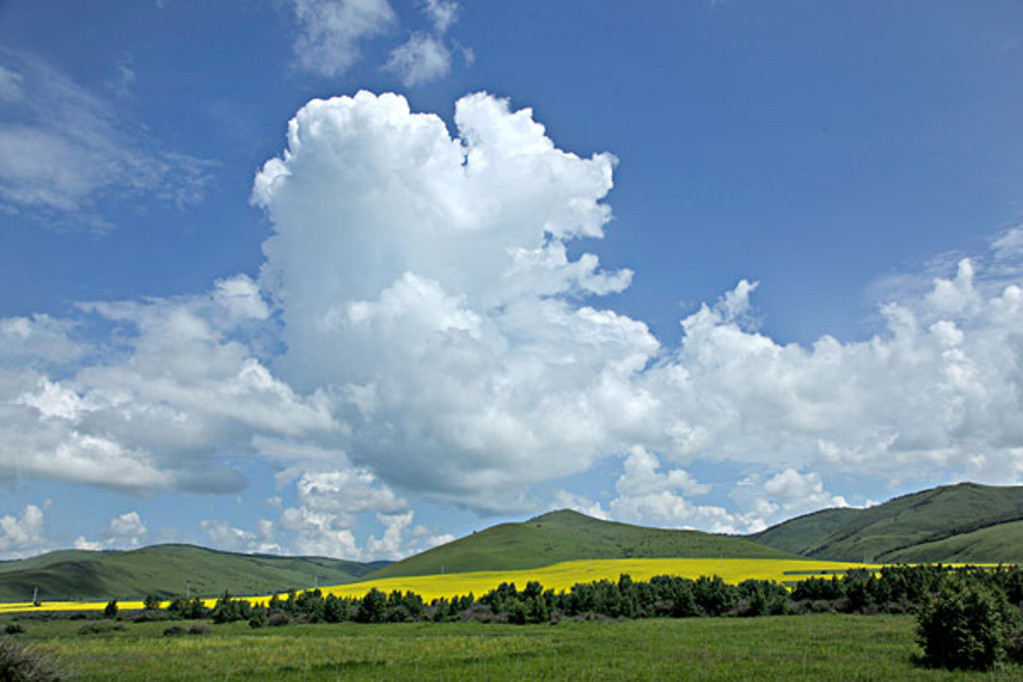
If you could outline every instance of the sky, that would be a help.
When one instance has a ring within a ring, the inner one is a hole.
[[[323,555],[355,560],[396,559],[494,524],[567,507],[620,522],[731,533],[751,533],[793,516],[834,505],[865,506],[926,487],[964,481],[1023,484],[1023,6],[1018,2],[601,1],[337,0],[154,1],[0,0],[0,559],[64,548],[119,549],[182,541],[233,551]]]

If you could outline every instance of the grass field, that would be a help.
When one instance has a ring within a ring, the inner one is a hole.
[[[301,625],[252,631],[245,623],[215,626],[208,635],[167,637],[161,635],[168,623],[124,623],[124,631],[95,635],[77,634],[82,621],[22,621],[27,631],[18,638],[59,659],[64,670],[79,680],[409,680],[432,679],[463,680],[843,680],[1020,680],[1023,670],[1017,667],[976,675],[922,669],[915,666],[914,620],[907,616],[857,616],[822,614],[814,616],[589,622],[563,622],[557,625],[529,626],[486,625],[470,623],[386,625]]]
[[[617,559],[570,561],[540,568],[505,571],[490,571],[384,578],[321,588],[323,592],[340,596],[361,597],[374,588],[389,593],[394,590],[415,592],[427,600],[471,593],[479,596],[505,582],[514,582],[520,589],[530,581],[539,581],[546,589],[565,590],[575,584],[607,579],[616,581],[621,574],[628,574],[635,580],[647,580],[656,575],[672,575],[694,579],[703,576],[718,575],[728,583],[737,584],[747,579],[772,580],[781,583],[801,580],[816,575],[841,573],[850,568],[879,568],[855,564],[806,560],[751,559],[726,559]],[[44,602],[39,610],[26,603],[0,604],[0,612],[101,610],[106,602]],[[142,609],[142,602],[118,602],[122,609]],[[248,596],[253,603],[265,603],[269,598]],[[206,604],[212,606],[216,599],[209,599]]]

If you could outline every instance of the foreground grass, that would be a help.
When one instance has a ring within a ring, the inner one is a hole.
[[[27,632],[17,637],[58,658],[72,679],[91,680],[393,680],[445,679],[460,680],[518,680],[522,679],[629,680],[915,680],[969,679],[975,676],[922,669],[914,666],[913,618],[906,616],[821,615],[748,619],[707,619],[577,622],[525,627],[474,624],[330,625],[301,625],[253,630],[243,623],[214,626],[210,635],[165,637],[162,633],[169,623],[124,624],[125,630],[93,635],[78,634],[82,621],[21,621]],[[974,677],[987,680],[1019,680],[1023,669],[1016,667]]]

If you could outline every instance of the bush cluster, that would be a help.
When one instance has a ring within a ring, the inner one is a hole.
[[[951,669],[988,670],[998,663],[1008,661],[1023,662],[1021,618],[1019,607],[1011,604],[1005,592],[982,583],[955,578],[946,581],[937,593],[925,600],[917,616],[917,639],[924,652],[921,660],[926,665]]]
[[[51,658],[31,647],[16,642],[9,637],[1,637],[0,642],[0,680],[7,682],[49,682],[62,678]]]

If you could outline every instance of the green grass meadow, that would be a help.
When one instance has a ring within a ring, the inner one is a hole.
[[[84,621],[20,621],[27,631],[16,638],[54,656],[70,679],[91,680],[643,680],[947,680],[954,679],[1023,680],[1023,668],[1015,667],[972,675],[920,668],[914,665],[914,618],[907,616],[860,616],[822,614],[794,617],[573,622],[538,626],[485,625],[476,623],[360,625],[301,625],[253,630],[244,623],[214,626],[208,635],[163,636],[163,631],[173,622],[123,623],[124,630],[101,634],[77,634]]]

